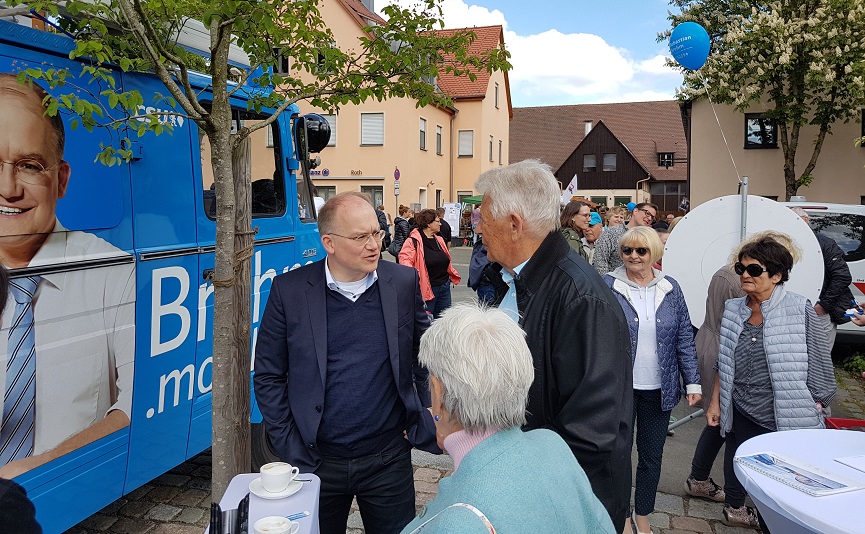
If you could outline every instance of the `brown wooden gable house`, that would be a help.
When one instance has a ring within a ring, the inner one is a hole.
[[[549,164],[563,187],[567,186],[574,174],[578,175],[578,194],[599,203],[614,205],[649,199],[659,205],[662,214],[670,212],[680,214],[679,207],[682,198],[688,196],[687,171],[687,146],[678,102],[667,101],[515,108],[510,127],[511,148],[509,161],[514,162],[529,158],[538,159]]]

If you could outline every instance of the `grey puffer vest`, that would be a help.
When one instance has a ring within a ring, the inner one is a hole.
[[[774,397],[774,412],[777,431],[813,428],[824,428],[824,423],[806,383],[808,372],[808,356],[806,340],[806,322],[805,307],[811,305],[805,297],[795,293],[787,292],[783,285],[777,285],[769,300],[762,303],[761,308],[764,320],[763,340]],[[752,312],[746,303],[748,296],[727,300],[722,320],[718,364],[720,383],[721,435],[726,435],[732,428],[732,392],[735,367],[733,354],[745,322],[750,318]]]

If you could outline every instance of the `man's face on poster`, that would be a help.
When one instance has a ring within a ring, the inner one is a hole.
[[[44,112],[40,99],[27,85],[17,85],[14,79],[0,78],[0,158],[3,162],[0,174],[0,254],[14,246],[17,251],[16,256],[20,257],[23,251],[32,258],[54,227],[57,200],[64,196],[70,174],[69,164],[63,161],[57,142],[57,136]]]

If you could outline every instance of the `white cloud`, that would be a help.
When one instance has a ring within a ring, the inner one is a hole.
[[[680,74],[664,66],[664,55],[657,51],[655,56],[643,59],[635,59],[630,51],[612,46],[598,35],[579,33],[563,33],[554,28],[535,35],[519,35],[509,30],[505,15],[500,11],[469,4],[462,0],[441,0],[445,28],[453,28],[494,25],[502,25],[505,30],[505,43],[512,56],[510,61],[513,67],[509,74],[512,103],[515,107],[585,103],[620,102],[671,99],[680,80]],[[405,7],[412,5],[412,0],[385,0],[377,2],[380,7],[388,3],[397,3]]]

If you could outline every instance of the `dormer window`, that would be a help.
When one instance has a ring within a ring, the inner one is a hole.
[[[674,166],[674,153],[670,152],[662,152],[658,154],[658,167],[668,168]]]

